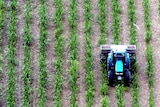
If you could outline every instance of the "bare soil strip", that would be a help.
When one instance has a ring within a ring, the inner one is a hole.
[[[47,34],[48,32],[47,38],[48,44],[46,50],[46,58],[47,74],[47,83],[46,87],[47,85],[46,90],[46,105],[44,106],[48,107],[52,107],[53,105],[53,89],[54,79],[53,81],[54,73],[54,68],[53,64],[54,56],[54,28],[55,30],[53,23],[53,16],[55,8],[53,4],[53,0],[49,0],[45,3],[47,3],[47,13],[48,21],[48,25]]]
[[[108,91],[109,101],[109,107],[116,107],[116,100],[115,91],[115,87],[109,87],[109,93]]]
[[[146,72],[146,67],[145,50],[145,35],[144,31],[145,33],[144,24],[144,14],[142,2],[143,1],[137,0],[135,2],[136,16],[137,20],[135,25],[137,26],[137,51],[137,55],[138,71],[138,79],[140,88],[139,91],[139,106],[142,107],[147,107],[148,105],[148,98],[149,94],[148,83],[148,78]]]
[[[68,57],[68,55],[69,51],[67,46],[68,44],[68,40],[67,40],[69,37],[69,27],[68,18],[68,14],[69,0],[62,0],[63,8],[64,9],[63,16],[62,25],[63,23],[63,29],[62,33],[64,38],[63,45],[64,43],[63,47],[65,51],[62,52],[64,52],[63,55],[63,59],[62,57],[63,61],[63,71],[62,76],[63,76],[62,91],[62,95],[61,93],[62,97],[61,95],[62,101],[62,106],[64,107],[68,107],[69,105],[69,97],[71,93],[69,88],[68,73],[67,74],[68,70],[67,72],[68,66],[68,61],[67,63]]]
[[[33,88],[32,92],[31,96],[32,94],[31,105],[32,107],[36,107],[37,101],[37,97],[38,97],[37,93],[38,79],[38,43],[39,35],[38,20],[39,17],[38,13],[39,9],[39,5],[38,0],[33,0],[35,1],[31,1],[31,27],[30,25],[31,29],[32,38],[31,49],[31,71],[32,69],[31,77],[31,85]]]
[[[107,44],[112,44],[112,33],[111,29],[112,23],[112,16],[111,12],[112,12],[111,4],[111,0],[106,0],[106,21],[107,25],[106,23],[107,29],[107,37],[106,35]]]
[[[129,44],[129,30],[128,17],[128,13],[127,9],[128,11],[127,2],[126,0],[121,0],[120,2],[121,14],[119,15],[120,17],[120,35],[121,39],[120,37],[121,43],[121,44],[125,45]],[[132,102],[131,98],[132,100],[131,96],[131,92],[130,88],[125,92],[124,93],[124,97],[123,95],[125,106],[126,107],[131,107]]]
[[[99,61],[100,49],[98,45],[98,42],[100,35],[98,20],[97,21],[99,13],[98,4],[98,0],[91,0],[91,13],[93,17],[92,18],[92,24],[91,29],[92,41],[91,39],[92,43],[92,50],[93,66],[93,73],[94,77],[95,89],[95,96],[94,100],[93,107],[99,107],[100,105],[100,92],[101,76],[100,66],[99,62],[101,61]]]
[[[160,25],[158,19],[159,15],[158,17],[158,2],[157,0],[154,0],[150,1],[150,7],[151,23],[152,39],[151,46],[152,44],[153,52],[153,56],[154,64],[153,62],[154,70],[154,88],[153,86],[154,90],[153,88],[154,92],[154,95],[155,107],[160,107],[160,85],[158,85],[160,81],[160,75],[159,71],[160,67],[159,64],[160,66],[160,49],[159,51],[160,47],[160,35],[159,37],[160,31]]]
[[[78,43],[79,43],[78,48],[78,53],[77,57],[78,55],[79,68],[78,81],[77,79],[78,87],[77,99],[78,105],[80,107],[84,107],[86,105],[85,96],[85,77],[84,62],[84,45],[85,41],[84,36],[84,11],[83,6],[84,8],[83,4],[85,3],[81,0],[77,0],[77,27]]]
[[[24,18],[25,2],[23,1],[19,1],[17,5],[17,26],[16,24],[17,29],[16,34],[17,32],[17,38],[16,49],[15,56],[17,63],[15,68],[16,72],[15,76],[16,82],[15,97],[15,99],[16,103],[15,103],[17,107],[20,107],[22,102],[22,90],[23,86],[22,83],[23,85],[21,78],[22,72],[23,56],[23,34]]]
[[[120,35],[121,39],[120,37],[121,42],[119,43],[124,44],[129,44],[129,31],[128,16],[128,10],[127,12],[128,9],[127,4],[127,0],[120,0],[120,4],[121,12],[119,16],[120,18]],[[129,107],[131,106],[126,106]]]

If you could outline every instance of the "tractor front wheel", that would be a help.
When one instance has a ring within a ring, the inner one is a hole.
[[[126,86],[130,86],[131,78],[131,72],[128,70],[126,70],[124,77],[124,83]]]

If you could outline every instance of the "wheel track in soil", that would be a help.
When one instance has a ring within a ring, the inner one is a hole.
[[[112,7],[111,0],[108,0],[107,5],[107,13],[106,14],[107,20],[106,24],[107,22],[107,35],[108,33],[107,38],[107,44],[113,44],[112,28]],[[115,91],[115,87],[108,86],[108,100],[110,107],[116,107],[116,102],[115,104],[116,100],[115,93],[114,93]]]
[[[129,26],[128,19],[129,21],[128,16],[128,9],[127,2],[129,2],[125,0],[121,0],[120,3],[120,7],[122,12],[121,13],[119,16],[120,20],[120,41],[122,45],[128,45],[129,43]],[[131,106],[132,102],[131,93],[130,87],[128,87],[127,91],[124,91],[123,100],[124,98],[124,103],[125,107],[131,107],[132,105]]]
[[[68,16],[69,0],[62,0],[63,10],[64,10],[63,13],[62,23],[63,31],[62,29],[63,41],[64,46],[63,44],[63,50],[65,50],[63,53],[62,59],[63,61],[63,67],[62,65],[63,70],[62,75],[63,79],[62,84],[62,91],[61,95],[62,103],[62,107],[68,107],[69,105],[69,97],[71,93],[69,86],[68,77],[68,70],[67,72],[68,66],[69,66],[67,61],[68,59],[68,54],[69,50],[67,45],[68,45],[69,29]]]
[[[38,20],[36,20],[40,18],[38,16],[39,8],[39,4],[38,0],[33,0],[35,1],[31,1],[31,24],[30,26],[32,38],[31,47],[31,71],[32,71],[31,74],[31,87],[33,88],[31,96],[31,107],[36,107],[37,103],[37,99],[38,97],[37,93],[38,83],[38,43],[39,35]]]
[[[135,0],[135,7],[136,11],[135,9],[136,19],[137,17],[136,22],[137,29],[136,27],[137,33],[137,53],[136,57],[137,56],[138,69],[138,73],[139,89],[139,106],[142,107],[147,107],[148,105],[149,88],[148,87],[148,78],[146,73],[146,69],[145,66],[146,68],[145,50],[146,46],[145,41],[145,35],[144,31],[145,33],[144,22],[144,13],[143,8],[142,1],[138,0]]]
[[[159,79],[160,75],[159,70],[160,69],[159,64],[160,66],[160,49],[159,51],[160,47],[160,35],[159,37],[160,32],[159,28],[160,26],[158,16],[159,18],[158,13],[158,2],[157,0],[153,0],[151,1],[150,2],[150,8],[151,24],[152,38],[151,45],[153,49],[153,65],[154,69],[153,67],[154,72],[153,77],[154,75],[154,86],[153,84],[154,97],[155,107],[160,107],[160,90],[159,92],[160,86],[157,84],[159,84],[160,78]]]
[[[46,96],[46,105],[44,106],[48,107],[52,107],[53,105],[53,88],[54,80],[53,81],[54,74],[54,67],[52,62],[54,61],[54,56],[55,58],[54,51],[54,30],[55,28],[53,24],[53,17],[55,9],[55,7],[53,3],[53,0],[48,0],[46,3],[47,7],[47,11],[46,11],[48,19],[48,24],[47,33],[48,33],[47,37],[48,45],[47,43],[46,54],[46,61],[47,75]]]
[[[101,74],[99,60],[100,51],[99,48],[98,43],[100,35],[100,33],[98,21],[99,10],[98,5],[98,1],[100,0],[91,0],[91,11],[92,17],[91,21],[92,19],[91,28],[91,38],[92,50],[93,66],[93,73],[94,79],[95,95],[94,100],[93,107],[97,107],[100,106],[100,98],[101,100],[100,94],[100,90],[101,78]]]
[[[1,89],[3,89],[1,93],[2,93],[3,98],[1,100],[2,106],[6,106],[6,98],[5,100],[6,96],[6,90],[7,86],[6,88],[7,80],[7,71],[6,73],[7,69],[7,50],[8,44],[7,31],[8,21],[9,23],[8,19],[9,20],[7,13],[9,11],[6,11],[6,10],[9,6],[9,1],[5,1],[4,3],[5,7],[5,12],[4,15],[5,13],[4,18],[4,28],[2,34],[2,48],[3,54],[2,52],[3,56],[3,58],[2,65],[3,63],[2,68],[2,82],[1,80],[2,86],[3,88]]]
[[[78,43],[78,52],[77,56],[79,65],[79,70],[77,83],[78,85],[77,101],[77,102],[79,106],[80,107],[84,107],[86,105],[85,96],[85,80],[84,76],[85,78],[84,62],[84,45],[85,41],[84,36],[84,7],[83,9],[84,5],[83,7],[84,2],[81,0],[77,0],[77,27]]]
[[[17,62],[17,65],[15,67],[15,75],[16,83],[15,87],[16,85],[15,92],[15,103],[17,107],[23,106],[21,105],[22,103],[22,91],[23,85],[21,77],[22,76],[22,72],[23,56],[23,35],[24,21],[25,23],[24,18],[25,2],[22,0],[23,1],[19,1],[17,4],[17,8],[18,6],[17,11],[17,22],[16,26],[17,28],[16,32],[17,36],[16,49],[15,54],[15,58]]]

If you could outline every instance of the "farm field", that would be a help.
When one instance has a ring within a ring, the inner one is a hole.
[[[0,0],[0,82],[0,107],[160,107],[160,72],[159,74],[160,64],[160,0]],[[101,66],[99,57],[101,44],[132,44],[137,46],[136,56],[137,58],[137,63],[134,67],[136,73],[132,76],[133,82],[130,87],[126,87],[118,85],[113,87],[107,85],[106,70]]]

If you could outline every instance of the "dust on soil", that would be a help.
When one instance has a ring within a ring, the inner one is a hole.
[[[68,47],[69,31],[68,15],[69,1],[70,0],[62,0],[62,5],[64,6],[62,6],[64,10],[63,14],[62,23],[63,29],[62,33],[64,38],[63,39],[63,45],[64,43],[63,47],[64,48],[62,49],[66,51],[63,51],[63,56],[62,58],[63,62],[63,67],[62,65],[63,70],[62,77],[63,77],[62,90],[61,96],[62,102],[62,106],[65,107],[69,106],[69,97],[71,93],[69,86],[68,75],[67,71],[68,67],[69,66],[67,61],[68,59],[68,54],[69,52]]]
[[[85,80],[84,76],[85,78],[84,62],[84,45],[85,41],[84,36],[84,14],[83,16],[84,12],[83,6],[84,2],[81,0],[77,0],[77,21],[76,19],[77,23],[77,27],[78,43],[78,56],[79,70],[77,83],[78,85],[77,101],[77,102],[79,106],[80,107],[84,107],[86,105],[85,96]]]
[[[54,82],[53,78],[54,76],[54,72],[53,61],[55,56],[54,55],[54,30],[55,28],[53,24],[53,16],[55,8],[55,6],[53,4],[53,0],[48,0],[46,4],[47,6],[47,12],[48,24],[47,33],[48,33],[47,37],[47,41],[48,43],[46,49],[46,61],[47,73],[47,77],[46,92],[46,105],[44,106],[48,107],[52,107],[53,105],[53,86]]]
[[[100,62],[99,59],[100,49],[98,43],[100,35],[98,20],[99,11],[98,4],[98,0],[91,0],[91,12],[92,16],[91,31],[92,39],[91,37],[92,45],[92,50],[93,66],[93,71],[94,81],[95,93],[93,107],[97,107],[100,106],[100,99],[101,99],[100,95],[100,91],[101,77],[100,65],[99,62]]]
[[[159,63],[160,59],[160,38],[159,33],[160,35],[160,29],[159,31],[160,27],[160,20],[157,18],[159,17],[158,14],[158,2],[157,0],[154,0],[150,1],[150,11],[151,23],[152,39],[151,46],[152,44],[153,52],[153,64],[154,70],[153,68],[154,72],[153,76],[154,78],[154,84],[153,88],[154,94],[154,99],[155,105],[153,106],[158,107],[160,107],[160,85],[158,85],[160,81],[160,75],[159,71],[160,67],[159,68],[160,62]]]
[[[38,0],[35,0],[31,2],[31,24],[30,26],[32,38],[31,47],[31,60],[32,58],[31,63],[31,85],[32,89],[31,98],[31,105],[32,107],[36,107],[38,95],[37,94],[38,78],[38,41],[39,35],[38,20],[39,18],[38,17],[39,5]]]
[[[137,0],[135,2],[136,15],[137,21],[136,19],[137,33],[137,52],[136,56],[137,56],[138,69],[138,73],[139,89],[139,103],[140,107],[147,107],[148,105],[148,97],[149,93],[148,86],[148,80],[146,72],[146,67],[145,50],[145,35],[144,31],[145,33],[144,22],[144,14],[142,2],[143,1]]]

